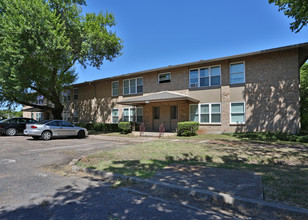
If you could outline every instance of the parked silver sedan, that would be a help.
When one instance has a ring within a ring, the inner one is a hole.
[[[40,122],[39,122],[32,124],[28,124],[26,125],[26,129],[24,131],[24,135],[30,136],[34,139],[38,139],[49,140],[54,137],[71,136],[76,136],[79,138],[83,138],[88,135],[88,133],[87,129],[81,127],[77,127],[68,122],[61,120],[48,120]]]

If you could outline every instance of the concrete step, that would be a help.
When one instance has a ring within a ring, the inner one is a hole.
[[[160,133],[158,132],[142,132],[142,135],[141,136],[148,137],[159,137]],[[165,132],[163,133],[162,133],[161,137],[168,137],[177,136],[177,133],[173,132]],[[140,132],[136,131],[132,132],[132,134],[136,136],[140,136],[140,134]]]

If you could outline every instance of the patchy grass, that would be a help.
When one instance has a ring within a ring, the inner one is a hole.
[[[274,144],[268,144],[268,142],[258,143],[240,140],[239,138],[227,135],[207,135],[205,139],[195,137],[191,138],[178,138],[174,141],[169,139],[154,141],[112,151],[94,154],[84,158],[79,163],[79,165],[112,172],[143,178],[148,178],[155,174],[156,171],[172,163],[180,163],[234,169],[253,171],[262,175],[265,200],[272,201],[279,201],[291,205],[295,205],[308,208],[308,146],[301,144],[296,144],[290,145],[285,142],[277,142]]]

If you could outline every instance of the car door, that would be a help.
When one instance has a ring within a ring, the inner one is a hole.
[[[19,132],[23,132],[26,127],[27,120],[24,118],[18,118],[17,120],[16,127]]]
[[[76,128],[75,130],[74,125],[73,125],[68,122],[64,121],[59,121],[60,124],[62,128],[61,131],[61,135],[66,136],[71,136],[76,135]]]
[[[52,121],[46,124],[52,132],[53,136],[61,136],[61,132],[62,128],[59,122],[60,121]]]

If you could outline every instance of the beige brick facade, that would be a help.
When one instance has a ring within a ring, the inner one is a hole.
[[[78,84],[74,86],[78,91],[78,101],[73,101],[67,105],[65,111],[69,112],[73,118],[74,111],[78,113],[78,118],[79,122],[94,122],[111,123],[111,113],[113,108],[118,109],[119,117],[121,119],[124,107],[133,107],[117,104],[118,102],[127,100],[134,97],[143,96],[163,91],[169,91],[186,95],[199,101],[199,103],[221,103],[221,123],[217,124],[201,124],[199,133],[243,132],[248,131],[280,131],[292,133],[298,132],[300,128],[299,81],[299,61],[300,57],[298,48],[291,48],[289,49],[237,57],[222,58],[218,60],[201,62],[174,67],[172,66],[151,71],[146,71],[133,74],[120,76]],[[168,109],[172,106],[177,106],[178,112],[178,116],[177,121],[189,121],[189,106],[192,102],[185,100],[179,101],[165,101],[136,104],[135,106],[143,108],[143,121],[148,131],[158,130],[153,118],[153,107],[160,106],[164,111],[164,116],[169,115]],[[221,68],[221,85],[217,86],[202,88],[189,88],[189,70],[194,68],[214,66],[218,64]],[[245,62],[245,83],[241,84],[230,85],[230,63],[241,61]],[[230,102],[245,102],[245,124],[240,124],[234,125],[230,124]],[[123,95],[123,80],[138,77],[143,77],[143,94]],[[171,73],[171,83],[158,84],[158,73]],[[119,81],[119,96],[111,97],[112,90],[111,86],[113,81]],[[170,130],[174,130],[171,125],[174,122],[168,121],[164,123],[170,123]]]

